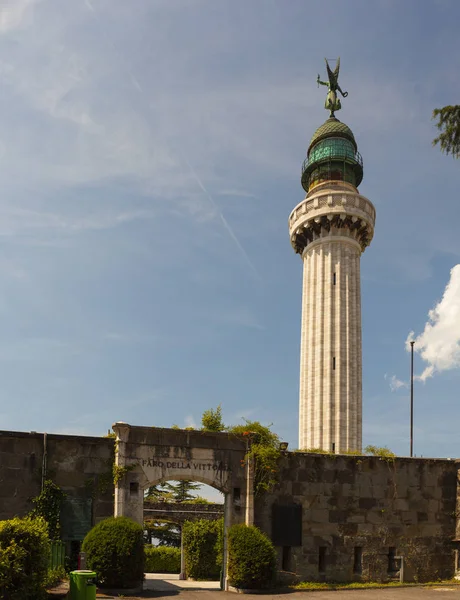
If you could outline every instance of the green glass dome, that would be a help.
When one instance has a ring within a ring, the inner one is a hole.
[[[316,130],[311,140],[307,153],[307,157],[302,166],[302,175],[301,180],[303,188],[308,192],[315,186],[328,181],[344,181],[350,183],[356,187],[361,183],[363,176],[363,165],[361,156],[357,150],[357,145],[353,133],[349,127],[334,117],[330,117],[327,121]]]

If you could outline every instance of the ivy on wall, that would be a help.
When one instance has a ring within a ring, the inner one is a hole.
[[[60,539],[61,529],[61,525],[60,520],[62,504],[66,495],[59,486],[49,479],[44,481],[43,488],[39,495],[31,500],[35,508],[31,511],[30,516],[35,517],[41,517],[46,521],[48,528],[48,533],[51,540],[56,540]]]

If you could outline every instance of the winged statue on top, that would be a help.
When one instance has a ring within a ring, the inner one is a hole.
[[[348,96],[348,92],[343,92],[338,83],[338,79],[340,66],[340,58],[338,58],[336,64],[334,71],[331,70],[327,59],[325,59],[326,63],[328,77],[329,81],[325,82],[321,81],[319,73],[317,79],[317,84],[327,86],[329,90],[325,102],[325,108],[331,111],[329,116],[334,117],[334,112],[341,109],[341,102],[337,92],[339,92],[344,98]]]

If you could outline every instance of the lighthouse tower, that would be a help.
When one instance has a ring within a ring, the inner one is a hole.
[[[303,277],[300,366],[299,431],[299,449],[319,448],[335,452],[362,449],[362,357],[360,279],[360,255],[372,241],[376,213],[373,204],[357,191],[363,177],[363,164],[355,138],[350,128],[335,117],[335,112],[341,108],[338,92],[345,98],[348,94],[338,86],[339,60],[333,72],[326,61],[329,82],[324,83],[318,78],[318,84],[326,85],[329,89],[325,106],[330,112],[330,117],[314,132],[302,168],[301,182],[306,194],[305,199],[296,206],[289,217],[289,231],[292,246],[303,260]]]

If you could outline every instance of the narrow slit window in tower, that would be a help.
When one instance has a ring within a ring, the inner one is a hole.
[[[334,271],[333,276],[333,285],[336,285],[336,274]]]
[[[332,367],[334,371],[336,367],[336,359],[337,358],[333,357],[332,362]]]

